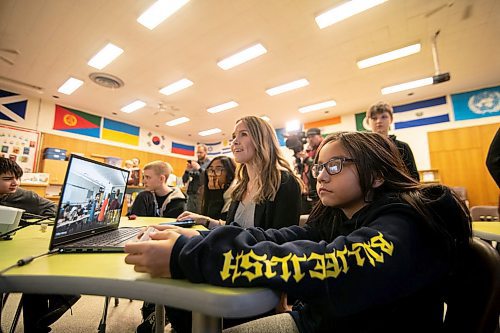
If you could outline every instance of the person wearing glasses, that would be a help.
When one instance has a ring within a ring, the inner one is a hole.
[[[235,186],[236,164],[233,159],[227,156],[216,156],[209,164],[205,172],[204,189],[203,193],[201,214],[216,220],[226,220],[229,207],[231,203],[231,196]]]
[[[384,102],[378,102],[370,107],[366,113],[366,117],[373,132],[378,133],[392,140],[398,149],[399,153],[404,161],[404,165],[410,174],[415,180],[419,181],[420,179],[413,153],[410,147],[407,143],[397,140],[395,135],[389,135],[389,130],[393,120],[393,110],[392,106]]]
[[[266,287],[285,292],[303,301],[301,306],[280,314],[250,322],[229,329],[224,333],[245,332],[437,332],[443,329],[443,308],[450,277],[456,274],[454,269],[467,250],[471,235],[470,215],[461,200],[446,186],[420,184],[403,170],[403,161],[392,141],[376,133],[362,132],[342,132],[328,136],[320,146],[312,169],[317,181],[317,190],[320,200],[311,213],[305,226],[292,226],[278,230],[268,230],[230,226],[213,230],[206,237],[190,235],[179,228],[169,228],[151,234],[151,241],[125,245],[126,263],[135,265],[135,269],[155,277],[184,278],[194,282],[235,287]],[[153,247],[159,256],[152,264],[149,252]]]

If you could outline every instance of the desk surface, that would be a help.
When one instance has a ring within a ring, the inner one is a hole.
[[[151,278],[148,274],[135,272],[132,265],[124,264],[125,253],[96,253],[78,254],[68,253],[66,254],[56,254],[39,258],[26,266],[14,268],[0,276],[0,291],[5,292],[80,294],[102,295],[143,300],[154,303],[168,305],[197,312],[214,317],[244,317],[257,315],[273,308],[278,302],[279,298],[277,294],[269,289],[257,288],[226,288],[213,286],[206,284],[194,284],[187,281],[161,278]],[[42,233],[39,226],[32,226],[21,230],[9,241],[0,241],[0,269],[8,267],[21,258],[47,252],[52,228],[48,228],[47,232]],[[144,226],[166,221],[159,218],[139,218],[133,221],[122,218],[122,226]]]
[[[473,235],[479,237],[479,238],[491,241],[495,241],[500,242],[500,222],[484,221],[472,222]]]

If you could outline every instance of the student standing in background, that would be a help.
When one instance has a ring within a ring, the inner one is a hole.
[[[187,190],[186,192],[188,196],[187,206],[187,210],[196,213],[201,213],[201,203],[203,184],[203,174],[210,161],[207,155],[208,151],[207,145],[202,144],[196,145],[196,153],[198,160],[196,161],[188,161],[187,166],[183,175],[182,178],[184,184],[187,184]]]
[[[410,147],[407,143],[397,140],[395,135],[389,135],[389,130],[393,120],[393,107],[384,102],[378,102],[370,107],[366,113],[366,117],[373,132],[378,133],[392,140],[398,149],[406,167],[411,177],[418,181],[420,180],[415,161],[414,156]]]

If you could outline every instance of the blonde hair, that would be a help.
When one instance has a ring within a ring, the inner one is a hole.
[[[252,116],[247,116],[238,120],[237,123],[241,121],[246,126],[255,149],[255,155],[253,161],[258,171],[256,182],[256,194],[253,199],[255,203],[259,204],[267,200],[273,201],[278,191],[281,184],[281,171],[285,170],[302,186],[300,179],[294,174],[289,164],[282,155],[275,132],[268,122],[258,117]],[[246,164],[240,164],[237,171],[237,183],[234,191],[232,195],[233,200],[241,201],[247,189],[249,181],[248,168]]]
[[[169,176],[173,171],[173,169],[171,165],[167,162],[162,161],[158,160],[159,161],[154,161],[149,163],[144,166],[144,170],[153,170],[153,172],[157,175],[164,175],[165,177],[165,182],[166,182]]]

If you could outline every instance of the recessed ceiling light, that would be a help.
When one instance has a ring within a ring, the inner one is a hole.
[[[362,60],[358,61],[357,64],[358,68],[362,69],[377,65],[386,62],[411,55],[420,52],[421,48],[421,43],[410,45],[405,47],[372,57]]]
[[[211,129],[199,132],[198,134],[201,136],[206,136],[218,133],[222,132],[220,131],[222,130],[218,128],[214,128],[212,129]]]
[[[352,16],[369,9],[383,3],[388,0],[353,0],[342,4],[327,11],[321,14],[314,19],[321,30],[322,29],[333,24],[341,21]]]
[[[76,90],[83,84],[83,81],[72,77],[70,77],[65,83],[58,88],[58,92],[68,95],[70,95]]]
[[[146,104],[146,103],[140,100],[137,100],[125,106],[120,109],[121,111],[127,113],[131,113],[139,109],[143,108]]]
[[[207,112],[212,113],[216,113],[220,112],[233,108],[237,107],[239,104],[234,101],[230,101],[213,107],[208,108],[207,111]]]
[[[409,82],[399,84],[387,87],[385,87],[381,89],[381,93],[384,95],[398,92],[411,89],[433,84],[433,77],[428,77],[426,78],[417,80]]]
[[[109,42],[105,47],[98,52],[93,58],[89,60],[88,65],[97,69],[101,70],[123,53],[123,49]]]
[[[295,81],[294,81],[266,90],[266,93],[271,96],[273,96],[279,94],[296,89],[309,85],[309,83],[307,79],[300,79]]]
[[[190,121],[190,119],[186,117],[182,117],[166,122],[165,124],[168,126],[174,126]]]
[[[302,113],[306,113],[323,109],[336,106],[336,102],[334,100],[330,100],[328,101],[327,101],[319,103],[312,105],[302,107],[297,110]]]
[[[161,89],[159,92],[163,94],[168,96],[193,85],[193,82],[188,79],[184,78],[169,85]]]
[[[241,64],[258,57],[268,52],[263,45],[259,43],[252,46],[231,56],[220,61],[216,64],[222,69],[227,70]]]
[[[190,0],[158,0],[152,5],[144,12],[140,16],[137,20],[139,23],[151,30],[152,30],[158,25],[177,11],[186,4]]]

